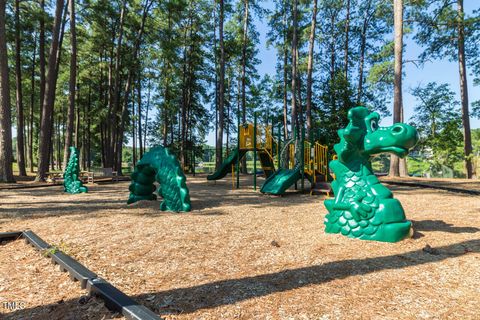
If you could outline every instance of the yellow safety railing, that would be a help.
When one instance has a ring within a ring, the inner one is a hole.
[[[311,176],[314,176],[315,170],[315,166],[314,159],[312,156],[311,143],[305,140],[304,145],[304,171]]]
[[[325,177],[325,181],[328,181],[328,146],[323,145],[315,141],[314,150],[313,160],[314,164],[314,168],[317,172]]]
[[[304,145],[304,172],[313,176],[315,172],[316,173],[324,175],[326,180],[328,179],[328,147],[317,142],[314,143],[313,148],[311,143],[305,140]],[[293,144],[289,146],[289,168],[293,168],[295,164],[295,147]]]
[[[294,144],[290,144],[289,147],[289,152],[288,165],[288,169],[290,169],[294,168],[295,164],[295,146]]]
[[[257,125],[257,148],[259,149],[263,149],[271,151],[273,149],[273,145],[272,126],[270,125]]]

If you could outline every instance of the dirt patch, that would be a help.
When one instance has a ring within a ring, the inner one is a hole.
[[[58,245],[89,268],[141,303],[168,319],[404,319],[425,318],[478,319],[480,307],[480,201],[478,197],[428,189],[394,186],[390,187],[403,205],[416,230],[414,237],[396,244],[362,241],[323,233],[323,219],[326,213],[322,196],[312,196],[290,192],[282,197],[265,196],[253,191],[251,177],[242,177],[241,190],[232,190],[231,181],[207,182],[204,176],[188,177],[193,212],[179,214],[159,212],[159,202],[144,202],[127,206],[128,182],[90,187],[88,194],[70,195],[63,193],[61,187],[0,191],[0,231],[32,229],[49,243]],[[16,311],[0,310],[12,318],[29,318],[30,312],[47,312],[61,299],[65,314],[78,315],[78,308],[97,308],[102,305],[95,299],[82,306],[78,300],[86,293],[38,253],[18,241],[0,247],[0,297],[24,301],[27,309]],[[100,319],[113,316],[102,306],[87,319]],[[37,266],[34,270],[25,273],[26,266]]]

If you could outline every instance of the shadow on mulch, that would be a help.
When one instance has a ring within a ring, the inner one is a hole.
[[[420,221],[412,221],[414,230],[419,231],[438,231],[452,233],[475,233],[480,232],[480,228],[474,227],[462,227],[447,223],[442,220],[422,220]]]
[[[308,286],[327,283],[336,279],[343,279],[348,277],[368,274],[385,270],[392,270],[437,262],[473,253],[480,253],[480,239],[476,239],[445,246],[435,248],[430,251],[423,249],[387,256],[362,259],[354,259],[330,262],[320,265],[316,265],[256,276],[218,281],[190,287],[173,289],[152,293],[140,294],[132,297],[161,315],[176,314],[186,314],[195,312],[202,309],[209,309],[226,305],[230,305],[250,299],[260,297],[279,292],[284,292]],[[79,300],[70,300],[64,302],[59,306],[55,304],[46,305],[17,311],[6,315],[6,319],[55,319],[53,315],[58,307],[68,311],[73,315],[79,307]],[[91,315],[88,319],[97,319]]]

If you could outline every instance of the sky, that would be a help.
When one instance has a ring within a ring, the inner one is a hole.
[[[416,104],[416,100],[409,92],[420,84],[425,85],[429,82],[446,83],[450,84],[450,89],[455,92],[460,102],[459,73],[458,63],[452,62],[445,60],[435,60],[426,63],[420,68],[411,63],[404,64],[403,93],[403,102],[404,112],[406,123],[412,115]],[[266,19],[262,21],[256,19],[255,23],[257,29],[260,34],[259,55],[261,62],[257,69],[261,75],[268,74],[272,75],[275,74],[275,64],[277,60],[275,49],[266,47],[266,35],[268,31],[268,22]],[[405,36],[404,41],[405,46],[404,53],[404,61],[413,60],[417,59],[423,50],[413,40],[411,36]],[[480,87],[474,87],[472,74],[467,75],[469,99],[470,103],[476,100],[480,100]],[[464,0],[464,9],[467,14],[480,7],[480,0]],[[214,131],[207,136],[207,144],[214,145],[215,143]],[[392,117],[383,118],[380,125],[387,126],[392,124]],[[480,120],[471,118],[471,128],[480,128]],[[265,8],[273,9],[273,2],[268,0],[264,4]],[[389,110],[393,110],[393,102],[388,106]]]

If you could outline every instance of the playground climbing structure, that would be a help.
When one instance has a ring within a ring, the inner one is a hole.
[[[266,177],[270,176],[275,172],[274,159],[274,152],[275,154],[274,143],[278,151],[278,144],[275,144],[272,133],[272,125],[257,125],[250,123],[244,125],[240,125],[239,130],[239,140],[238,145],[228,156],[219,168],[211,175],[207,176],[207,180],[216,180],[224,178],[226,175],[235,171],[235,167],[248,152],[252,152],[259,157],[262,169]]]
[[[303,139],[293,139],[286,143],[279,157],[284,161],[280,161],[279,169],[271,176],[266,180],[261,189],[262,193],[277,195],[281,195],[299,180],[306,178],[309,180],[311,187],[310,193],[319,192],[330,193],[329,176],[328,171],[328,147],[317,142],[312,143]],[[288,157],[285,155],[288,151]],[[288,161],[284,160],[288,158]]]
[[[378,113],[369,111],[366,107],[357,107],[349,110],[348,114],[349,124],[343,129],[337,130],[341,141],[334,146],[338,159],[330,162],[330,166],[334,173],[336,178],[332,183],[335,199],[327,199],[324,203],[328,211],[324,221],[326,233],[340,233],[348,237],[389,242],[396,242],[408,237],[411,231],[411,222],[407,221],[401,203],[395,198],[390,190],[381,184],[373,172],[371,162],[371,156],[382,153],[393,153],[400,157],[407,156],[409,149],[414,147],[418,139],[417,131],[414,127],[401,123],[397,123],[389,127],[379,127],[378,123],[380,118]]]
[[[142,200],[156,200],[157,196],[154,193],[156,189],[154,182],[158,182],[159,186],[157,192],[160,197],[164,197],[159,208],[163,211],[186,212],[191,211],[191,206],[189,194],[189,190],[186,185],[186,178],[176,157],[166,148],[159,146],[152,149],[141,158],[131,176],[132,182],[129,188],[131,192],[127,203],[133,203]]]
[[[71,146],[69,149],[70,153],[70,157],[68,163],[66,167],[63,175],[64,181],[64,191],[71,194],[84,193],[88,192],[88,188],[84,186],[82,182],[79,178],[80,171],[79,162],[78,151],[75,147]]]

